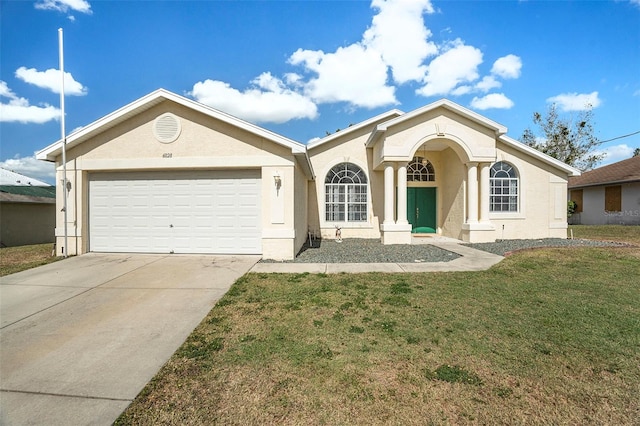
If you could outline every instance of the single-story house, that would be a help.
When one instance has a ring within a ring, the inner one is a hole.
[[[493,241],[497,239],[567,237],[566,195],[568,178],[581,172],[506,136],[507,128],[448,100],[441,100],[405,114],[395,109],[305,145],[161,88],[67,136],[66,152],[68,188],[58,185],[58,203],[67,197],[69,248],[62,247],[63,214],[59,212],[56,230],[59,253],[112,252],[151,252],[174,253],[261,254],[264,258],[292,259],[311,233],[324,237],[333,237],[338,226],[344,238],[376,238],[387,244],[410,244],[414,233],[431,233],[471,242]],[[56,163],[58,181],[62,181],[62,141],[58,141],[38,152],[37,158]]]
[[[570,177],[568,185],[569,193],[569,200],[576,203],[575,213],[569,218],[572,224],[592,225],[611,224],[640,225],[640,156],[637,156],[585,172],[581,176]]]
[[[55,188],[46,183],[9,170],[0,168],[0,246],[7,247],[55,242],[54,234],[56,217],[56,209]]]

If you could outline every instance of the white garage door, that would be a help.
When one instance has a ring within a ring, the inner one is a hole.
[[[180,253],[261,254],[260,197],[260,171],[251,171],[181,172],[104,173],[91,174],[89,185],[89,251],[100,252]]]

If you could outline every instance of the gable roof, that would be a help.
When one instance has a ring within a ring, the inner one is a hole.
[[[371,146],[390,128],[421,115],[439,108],[444,108],[460,115],[483,126],[493,130],[497,136],[505,134],[507,130],[506,127],[460,105],[446,99],[442,99],[414,110],[408,113],[403,114],[398,117],[387,121],[378,125],[365,144]]]
[[[537,150],[519,141],[502,134],[498,140],[515,149],[528,154],[533,157],[541,161],[564,171],[571,177],[575,177],[580,176],[582,172],[578,169],[567,164],[559,160]]]
[[[366,120],[334,133],[326,136],[323,138],[315,140],[307,144],[307,149],[312,149],[331,141],[372,125],[381,121],[386,121],[400,116],[405,113],[397,109],[393,109]]]
[[[76,131],[66,137],[66,148],[71,148],[125,121],[134,116],[159,104],[164,101],[168,100],[237,127],[285,147],[291,149],[292,154],[294,154],[307,174],[313,176],[311,165],[306,155],[306,146],[300,143],[228,114],[161,88],[148,94]],[[61,155],[63,141],[59,140],[36,153],[36,159],[47,161],[55,161],[56,157]]]
[[[585,172],[580,177],[573,177],[569,179],[568,189],[609,184],[615,184],[640,181],[640,156],[637,156]]]

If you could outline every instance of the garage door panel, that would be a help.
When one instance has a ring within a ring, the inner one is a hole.
[[[90,175],[90,251],[146,252],[163,253],[246,253],[257,254],[261,253],[260,198],[260,179],[258,170],[235,172],[107,173]]]

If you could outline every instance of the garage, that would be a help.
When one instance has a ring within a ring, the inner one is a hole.
[[[90,173],[89,178],[89,251],[97,252],[239,254],[262,254],[261,217],[261,187],[260,170],[230,170],[226,171],[170,171],[115,173]]]

